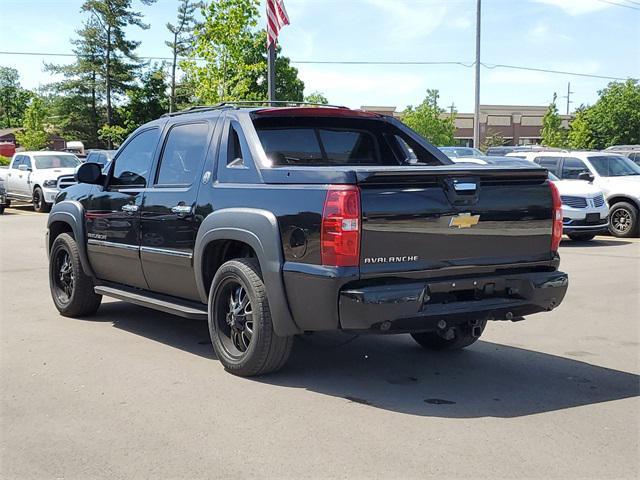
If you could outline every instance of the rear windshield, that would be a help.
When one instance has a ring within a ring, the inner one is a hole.
[[[276,166],[294,165],[331,166],[341,166],[358,165],[366,166],[389,165],[442,165],[440,161],[400,129],[390,123],[376,119],[309,117],[256,117],[253,122],[268,159]]]
[[[39,169],[62,168],[72,168],[77,167],[81,163],[79,159],[72,155],[35,155],[35,160],[36,168]]]

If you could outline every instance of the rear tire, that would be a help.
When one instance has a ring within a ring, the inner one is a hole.
[[[213,347],[218,358],[228,372],[240,376],[256,376],[276,371],[283,367],[292,351],[293,336],[283,337],[277,336],[274,331],[266,291],[257,260],[253,258],[239,258],[224,263],[215,274],[210,290],[208,324]]]
[[[4,204],[0,204],[0,215],[4,213],[5,207],[5,205]]]
[[[438,332],[430,332],[412,333],[411,335],[416,342],[424,348],[428,350],[439,351],[444,351],[459,350],[471,345],[479,339],[483,332],[486,326],[486,320],[480,322],[474,327],[480,330],[478,335],[477,329],[474,336],[473,326],[471,322],[453,327],[454,336],[450,339],[445,338]]]
[[[35,211],[41,213],[45,213],[49,212],[51,208],[51,204],[46,203],[43,191],[40,187],[36,187],[33,192],[33,206]]]
[[[49,258],[49,279],[51,294],[55,305],[61,315],[69,317],[81,317],[93,314],[97,311],[103,297],[95,293],[93,280],[85,274],[82,268],[78,247],[73,237],[65,232],[54,239]]]
[[[609,230],[612,235],[619,238],[625,238],[636,237],[638,234],[638,209],[630,203],[626,202],[619,202],[610,207],[610,223]]]
[[[569,238],[574,241],[588,241],[592,240],[595,236],[595,234],[579,233],[570,233],[572,234],[568,234]]]

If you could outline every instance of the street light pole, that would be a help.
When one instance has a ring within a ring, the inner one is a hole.
[[[481,0],[477,0],[476,25],[476,47],[475,70],[475,98],[474,121],[474,130],[473,147],[479,148],[480,142],[480,55],[481,25]]]

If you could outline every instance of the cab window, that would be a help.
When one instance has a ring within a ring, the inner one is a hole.
[[[197,123],[173,126],[169,132],[164,147],[156,183],[158,185],[174,185],[189,186],[194,182],[199,173],[201,163],[206,154],[209,136],[209,128],[207,123]]]
[[[130,187],[146,187],[148,180],[148,176],[152,158],[155,151],[159,135],[158,128],[154,128],[141,132],[125,145],[116,159],[110,183],[110,186],[123,188]]]
[[[587,172],[588,174],[589,170],[583,161],[577,158],[566,157],[563,162],[561,176],[562,179],[579,179],[580,173]]]

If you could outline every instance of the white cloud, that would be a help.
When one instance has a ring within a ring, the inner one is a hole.
[[[401,42],[418,39],[428,35],[443,24],[445,20],[448,8],[445,4],[423,4],[416,2],[406,3],[408,2],[397,0],[366,0],[367,3],[383,11],[385,21],[389,26],[387,32],[392,40]]]
[[[397,72],[391,69],[385,72],[378,71],[374,74],[368,69],[360,71],[353,71],[337,70],[328,66],[298,65],[299,74],[305,85],[305,92],[320,91],[328,97],[331,102],[338,103],[346,103],[339,99],[349,99],[348,106],[353,107],[359,107],[363,104],[377,104],[383,96],[388,96],[392,91],[392,96],[396,98],[417,92],[421,92],[424,88],[425,79],[424,75]]]
[[[612,5],[598,0],[534,0],[538,3],[542,3],[560,8],[569,15],[574,16],[590,13],[602,10],[610,7]]]

